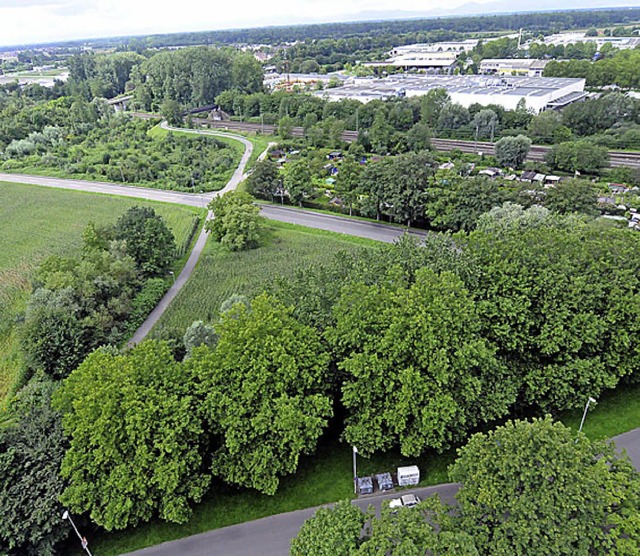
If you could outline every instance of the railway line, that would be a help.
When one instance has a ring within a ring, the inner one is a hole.
[[[431,143],[436,150],[446,152],[457,149],[465,153],[482,153],[488,155],[494,155],[494,143],[469,141],[452,139],[432,138]],[[225,129],[231,131],[258,132],[265,134],[275,134],[277,126],[270,124],[262,124],[232,121],[218,121],[202,118],[193,118],[194,123],[200,125],[207,125],[214,128]],[[640,168],[640,152],[620,151],[609,151],[610,167],[625,167]],[[527,160],[541,162],[551,147],[538,145],[532,145]],[[341,138],[346,142],[355,142],[359,136],[357,131],[344,131]],[[293,127],[290,134],[294,137],[304,137],[304,129],[300,127]],[[147,119],[159,117],[155,114],[134,113],[135,116]]]

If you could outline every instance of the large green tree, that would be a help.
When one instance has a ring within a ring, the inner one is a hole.
[[[346,287],[334,310],[336,325],[326,333],[338,357],[338,368],[345,373],[341,399],[347,410],[345,439],[366,455],[398,444],[403,455],[416,456],[429,448],[443,450],[462,438],[465,432],[479,423],[504,415],[515,397],[514,386],[505,378],[505,368],[496,360],[493,348],[482,338],[478,315],[473,300],[459,278],[447,271],[439,275],[428,269],[417,270],[414,284],[406,284],[397,268],[379,285],[354,284]]]
[[[223,195],[214,197],[207,207],[214,213],[214,218],[207,221],[205,227],[211,233],[215,240],[225,245],[232,251],[254,248],[258,245],[263,226],[264,220],[259,214],[259,208],[253,204],[255,200],[249,193],[241,191],[229,191]]]
[[[141,276],[145,278],[163,276],[167,273],[175,255],[175,238],[161,216],[157,215],[153,208],[136,206],[131,208],[119,218],[114,227],[114,237],[119,240],[127,241],[126,252],[134,258],[140,271]]]
[[[462,247],[475,262],[476,275],[473,281],[474,296],[478,300],[485,336],[494,342],[509,365],[511,379],[520,385],[519,402],[525,406],[536,405],[549,411],[580,407],[587,396],[596,396],[606,389],[614,388],[622,378],[634,374],[640,363],[640,354],[633,340],[640,330],[639,244],[631,231],[612,229],[603,230],[576,217],[544,218],[542,225],[503,227],[498,235],[491,230],[473,232],[467,239],[459,238]]]
[[[499,165],[506,167],[519,168],[525,160],[531,146],[531,140],[522,134],[515,137],[504,137],[495,143],[495,156]]]
[[[527,556],[533,554],[557,555],[632,554],[637,552],[620,551],[619,547],[639,546],[639,530],[633,526],[633,515],[640,511],[637,494],[640,490],[640,477],[628,459],[618,456],[613,445],[605,442],[591,442],[582,434],[576,439],[571,430],[549,418],[539,420],[510,422],[486,434],[476,434],[459,453],[459,457],[450,472],[451,479],[463,484],[457,495],[461,528],[474,538],[480,554],[495,556]]]
[[[327,376],[329,357],[313,329],[297,322],[291,315],[291,310],[273,298],[264,294],[255,298],[249,307],[242,303],[237,303],[224,313],[215,329],[219,337],[215,350],[204,347],[194,349],[186,365],[198,380],[205,398],[207,419],[212,432],[220,438],[221,445],[213,455],[213,472],[228,482],[250,487],[268,494],[275,494],[281,475],[292,473],[297,469],[299,457],[313,451],[332,411],[330,398],[327,394]]]
[[[58,499],[64,488],[64,483],[58,471],[67,446],[62,429],[60,414],[51,408],[51,397],[56,387],[50,380],[33,380],[10,402],[4,418],[9,419],[4,425],[0,424],[0,521],[0,552],[15,555],[49,556],[56,553],[55,546],[69,535],[69,528],[61,519],[63,509]]]
[[[496,181],[487,179],[483,176],[476,176],[469,178],[463,178],[452,172],[447,171],[437,173],[430,181],[425,204],[425,214],[431,226],[436,229],[456,231],[463,230],[469,231],[474,229],[480,216],[494,207],[502,204],[503,196]]]
[[[302,159],[290,162],[285,169],[284,185],[288,193],[291,202],[302,206],[302,201],[313,192],[312,177],[306,160]]]
[[[165,520],[180,523],[186,522],[191,514],[190,503],[199,501],[207,490],[210,478],[204,467],[204,433],[199,405],[193,395],[194,388],[191,377],[184,367],[173,359],[169,347],[163,343],[148,340],[122,356],[105,349],[95,351],[67,378],[54,397],[54,406],[63,413],[63,426],[71,444],[63,460],[61,472],[69,483],[60,500],[73,511],[79,513],[88,512],[94,522],[108,530],[121,529],[146,521],[156,515]]]
[[[479,556],[472,536],[460,530],[448,507],[440,503],[437,497],[432,497],[415,507],[392,510],[387,506],[383,506],[380,516],[376,516],[372,508],[366,513],[348,501],[341,501],[331,508],[321,508],[308,520],[304,523],[297,536],[291,542],[291,556],[329,556],[333,555],[348,556],[378,556],[382,554],[390,556],[420,556],[426,554],[434,554],[440,556]]]

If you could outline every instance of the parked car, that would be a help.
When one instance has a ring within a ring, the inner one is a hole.
[[[400,497],[401,498],[392,499],[389,504],[389,508],[397,511],[398,508],[403,507],[411,507],[415,506],[421,502],[421,499],[417,496],[413,494],[407,494]]]
[[[371,477],[363,477],[357,479],[357,489],[359,494],[373,494],[373,481]]]
[[[394,488],[392,477],[390,473],[381,473],[375,475],[376,480],[380,491],[385,491],[390,490]]]

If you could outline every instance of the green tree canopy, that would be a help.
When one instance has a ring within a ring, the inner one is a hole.
[[[33,380],[10,402],[7,414],[9,421],[4,427],[0,424],[0,521],[0,553],[21,554],[37,556],[51,556],[56,553],[55,546],[69,535],[69,527],[61,520],[63,509],[58,499],[65,485],[58,471],[67,445],[63,434],[60,414],[51,408],[51,397],[56,387],[50,380]]]
[[[258,244],[265,219],[259,216],[259,208],[253,204],[255,199],[246,192],[234,190],[213,198],[208,207],[214,213],[214,218],[207,221],[205,227],[211,233],[215,240],[225,245],[232,251],[255,248]]]
[[[326,394],[329,357],[314,330],[297,322],[291,315],[291,310],[273,298],[264,294],[255,298],[249,307],[239,302],[222,314],[220,323],[215,327],[220,339],[214,351],[204,347],[194,349],[186,365],[197,378],[206,404],[207,419],[212,432],[220,437],[221,445],[213,455],[213,472],[228,482],[250,487],[268,494],[276,493],[280,476],[295,472],[300,455],[312,452],[331,414],[331,398]]]
[[[640,511],[637,494],[640,490],[640,477],[628,459],[617,455],[612,444],[601,442],[591,443],[583,434],[575,439],[571,430],[548,418],[535,420],[510,422],[486,434],[475,434],[466,446],[459,450],[459,457],[450,471],[451,480],[463,483],[458,495],[461,528],[473,537],[480,553],[501,556],[540,554],[553,555],[632,554],[616,550],[620,530],[628,527],[629,510],[636,513]],[[640,539],[637,528],[633,540],[636,544]],[[628,539],[622,539],[623,546]]]
[[[63,426],[71,446],[63,459],[61,474],[69,482],[60,499],[73,511],[79,513],[88,512],[94,522],[108,530],[121,529],[146,521],[156,515],[165,520],[180,523],[186,522],[191,514],[190,503],[199,501],[207,490],[210,478],[203,465],[203,458],[205,438],[199,405],[193,395],[194,385],[184,367],[173,359],[168,344],[148,340],[121,356],[105,349],[95,351],[66,380],[54,397],[54,406],[63,413]]]
[[[114,235],[115,239],[127,241],[126,252],[133,257],[137,264],[143,278],[165,276],[171,265],[175,252],[175,238],[161,216],[157,215],[153,208],[136,206],[131,208],[119,218],[114,227]]]
[[[342,400],[348,412],[344,438],[366,455],[398,444],[403,455],[419,455],[429,448],[443,450],[462,437],[464,432],[478,423],[503,415],[515,398],[514,387],[505,379],[503,366],[496,360],[494,350],[480,335],[480,325],[473,300],[458,277],[446,271],[439,275],[428,269],[416,271],[415,283],[406,286],[397,272],[392,272],[382,284],[369,286],[359,282],[346,287],[334,310],[336,325],[327,335],[338,357],[338,366],[346,375],[342,390]],[[495,384],[501,384],[500,393],[494,391]]]
[[[523,135],[519,135],[515,137],[504,137],[495,143],[495,153],[496,159],[499,165],[505,167],[519,168],[525,161],[531,146],[531,140],[527,137]]]
[[[302,206],[302,201],[313,192],[312,179],[311,173],[309,170],[307,160],[300,159],[289,163],[285,169],[284,185],[288,193],[290,201]]]

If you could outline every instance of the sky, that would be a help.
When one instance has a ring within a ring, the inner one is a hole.
[[[514,3],[510,0],[448,0],[445,4],[440,0],[290,0],[237,0],[233,2],[206,0],[0,0],[0,46],[40,43],[76,39],[251,27],[274,25],[367,19],[382,19],[461,13],[501,12],[514,10]],[[578,3],[573,0],[521,0],[517,4],[518,11],[548,9],[576,8]],[[578,7],[632,6],[636,0],[582,0]]]

